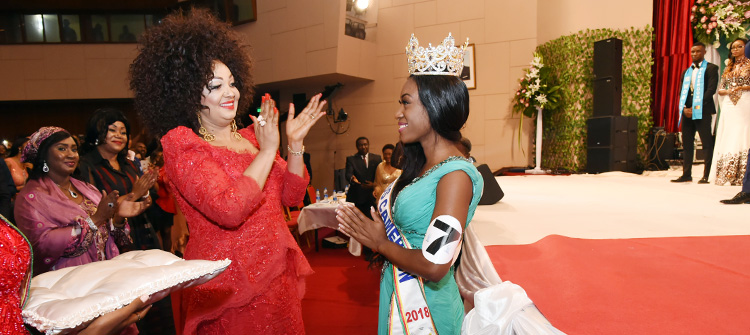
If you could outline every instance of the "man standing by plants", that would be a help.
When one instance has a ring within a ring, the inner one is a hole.
[[[683,172],[682,176],[671,181],[676,183],[692,181],[692,166],[694,154],[694,142],[696,130],[699,134],[706,154],[703,178],[698,181],[699,184],[708,184],[708,180],[714,148],[714,138],[711,132],[712,115],[716,113],[713,97],[716,92],[718,84],[718,66],[708,62],[704,59],[706,51],[704,43],[695,42],[691,49],[692,64],[683,74],[683,78],[679,103],[680,123],[682,127],[683,159]]]

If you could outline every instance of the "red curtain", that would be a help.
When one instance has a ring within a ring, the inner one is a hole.
[[[690,50],[693,40],[692,28],[690,23],[691,8],[695,0],[654,0],[653,22],[654,32],[654,64],[652,68],[652,110],[655,127],[664,127],[667,132],[678,132],[678,109],[680,92],[682,80],[681,74],[690,64]]]

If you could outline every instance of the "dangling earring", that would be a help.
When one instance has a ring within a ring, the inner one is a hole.
[[[42,170],[44,173],[48,173],[50,169],[49,168],[45,160],[43,164]]]
[[[231,131],[233,136],[238,140],[242,140],[243,139],[242,135],[238,133],[236,122],[235,120],[232,120],[231,127]]]
[[[94,143],[96,147],[97,146],[99,145],[99,139],[97,138]]]
[[[202,121],[200,113],[198,113],[198,119],[200,127],[199,129],[199,133],[203,138],[206,142],[211,142],[215,140],[215,135],[211,134],[202,124]]]

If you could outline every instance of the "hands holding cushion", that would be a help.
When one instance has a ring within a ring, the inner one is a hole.
[[[148,301],[148,296],[135,299],[128,305],[124,307],[96,318],[90,325],[78,333],[80,335],[110,335],[119,334],[122,330],[130,325],[143,319],[150,309],[151,305],[145,306],[145,302]]]

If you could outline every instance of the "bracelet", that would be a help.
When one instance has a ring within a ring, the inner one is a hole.
[[[145,199],[144,200],[148,198],[149,198],[150,194],[150,192],[148,189],[147,192],[143,197],[142,195],[141,199]]]
[[[301,156],[304,154],[305,150],[305,148],[303,144],[301,151],[296,151],[292,150],[291,146],[288,145],[288,150],[290,154],[297,156]]]
[[[88,224],[88,225],[93,231],[97,231],[98,229],[94,222],[93,221],[90,217],[88,217],[84,219]]]
[[[115,222],[114,218],[110,220],[110,228],[113,229],[123,229],[128,223],[128,218],[123,218],[123,222],[121,224],[117,225],[115,225],[114,220]]]

